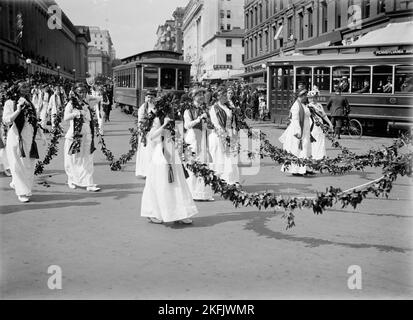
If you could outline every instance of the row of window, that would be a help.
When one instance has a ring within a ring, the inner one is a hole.
[[[286,0],[264,0],[248,10],[245,14],[245,25],[247,30],[255,27],[266,20],[272,15],[277,14],[275,13],[282,10],[287,7],[284,3]],[[370,17],[372,8],[371,7],[371,0],[364,0],[360,1],[348,0],[346,9],[347,19],[351,21],[351,19],[366,19]],[[342,25],[342,15],[343,9],[342,4],[343,0],[325,0],[320,2],[321,7],[322,25],[323,33],[327,32],[328,4],[334,2],[335,8],[335,28],[340,28]],[[411,1],[407,0],[397,0],[395,4],[396,5],[395,10],[400,9],[407,9],[411,7]],[[376,3],[376,12],[381,13],[386,11],[386,0],[378,0]]]
[[[295,71],[295,77],[296,91],[299,86],[304,86],[307,90],[311,90],[315,86],[322,91],[333,92],[335,87],[339,86],[343,93],[355,93],[359,94],[384,93],[390,94],[399,93],[413,93],[413,65],[380,65],[376,66],[347,66],[325,67],[297,67]],[[272,69],[272,85],[274,90],[292,90],[293,82],[285,80],[286,76],[290,76],[287,68],[276,68]]]
[[[160,87],[164,90],[183,90],[185,85],[189,84],[190,77],[189,70],[170,68],[147,67],[143,69],[143,89],[156,89]],[[136,69],[132,69],[124,70],[115,72],[115,79],[116,87],[127,88],[136,88]]]

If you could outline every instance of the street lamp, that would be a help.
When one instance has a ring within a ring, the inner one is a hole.
[[[230,77],[230,70],[228,67],[227,71],[228,77],[228,81]]]
[[[266,71],[266,67],[267,67],[265,63],[264,62],[261,66],[263,70],[263,78],[264,84],[266,82],[265,75]]]
[[[71,70],[73,71],[74,75],[74,82],[76,82],[76,69]]]
[[[57,66],[58,78],[59,81],[60,79],[60,66]]]
[[[31,82],[30,71],[30,66],[32,62],[31,59],[26,59],[26,62],[25,60],[27,67],[27,71],[29,79],[29,86]]]

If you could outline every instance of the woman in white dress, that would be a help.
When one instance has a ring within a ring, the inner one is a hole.
[[[291,108],[290,113],[290,123],[289,125],[279,140],[283,145],[283,149],[299,158],[305,159],[311,157],[311,134],[310,130],[311,124],[310,116],[312,114],[305,103],[307,98],[307,90],[304,89],[299,92],[297,99]],[[306,174],[313,174],[306,166],[301,166],[294,164],[287,166],[283,165],[281,169],[282,172],[288,172],[296,176],[302,176]]]
[[[208,116],[205,112],[202,111],[202,107],[204,102],[204,94],[205,90],[201,89],[194,89],[191,94],[193,101],[193,105],[184,112],[184,126],[186,130],[185,141],[198,160],[206,164],[210,164],[210,157],[208,147],[208,130],[206,120]],[[206,185],[202,177],[196,177],[193,173],[189,171],[187,181],[190,190],[195,201],[213,201],[213,193],[211,187]]]
[[[326,138],[322,128],[318,126],[314,123],[312,123],[312,129],[311,133],[315,140],[311,145],[312,153],[312,158],[316,160],[320,160],[326,157]],[[325,112],[322,105],[318,102],[319,90],[313,90],[308,93],[309,107],[315,122],[316,121],[322,124],[325,122],[329,125],[331,131],[333,130],[333,126],[331,122]]]
[[[214,129],[209,136],[209,146],[212,159],[211,168],[224,180],[229,184],[239,183],[238,153],[230,146],[235,141],[236,131],[233,114],[227,104],[228,100],[227,91],[224,87],[218,90],[218,102],[210,108],[210,113],[211,121],[214,126]]]
[[[13,98],[6,101],[2,119],[6,125],[11,126],[8,132],[6,150],[12,176],[12,181],[9,186],[13,188],[20,202],[29,202],[32,195],[32,189],[34,181],[34,176],[35,162],[39,157],[37,146],[35,141],[37,132],[38,121],[37,121],[36,110],[29,98],[30,91],[30,87],[28,83],[24,82],[19,84],[17,89],[13,89]]]
[[[147,176],[148,168],[150,164],[152,155],[151,148],[151,144],[146,140],[146,144],[141,141],[141,137],[139,137],[139,143],[137,152],[136,163],[135,176],[144,178]],[[156,90],[149,90],[145,96],[145,103],[139,108],[138,113],[138,119],[140,125],[151,112],[155,112],[155,106],[153,102],[156,95]]]
[[[6,148],[5,144],[3,140],[4,134],[5,136],[3,122],[1,122],[0,125],[0,172],[3,172],[6,176],[10,177],[11,175],[10,168],[7,157]],[[0,95],[0,119],[4,118],[3,117],[3,111],[4,107],[2,103],[2,98]],[[0,90],[2,90],[1,87]]]
[[[66,173],[68,177],[68,185],[71,190],[77,187],[84,187],[91,192],[96,192],[100,190],[94,182],[93,178],[94,168],[94,153],[95,149],[94,140],[94,121],[89,104],[94,103],[96,98],[86,95],[87,91],[83,84],[77,84],[75,91],[75,96],[72,96],[65,109],[64,120],[70,122],[70,126],[65,137],[64,158],[64,164]]]
[[[150,222],[157,224],[172,222],[187,224],[192,224],[191,217],[198,213],[197,209],[186,181],[182,164],[175,145],[171,139],[171,134],[167,127],[171,120],[167,117],[163,120],[156,116],[153,122],[152,128],[147,135],[148,142],[151,146],[152,157],[148,167],[146,182],[142,197],[141,216],[148,218]]]

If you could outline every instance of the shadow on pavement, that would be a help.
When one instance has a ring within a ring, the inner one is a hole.
[[[43,204],[31,202],[27,204],[22,204],[10,205],[0,206],[0,214],[10,214],[22,212],[30,210],[39,210],[46,209],[48,210],[53,209],[57,209],[73,207],[78,207],[95,206],[100,204],[97,202],[85,202],[81,203],[67,202],[56,203],[52,205],[50,204]],[[81,213],[81,211],[78,212]]]

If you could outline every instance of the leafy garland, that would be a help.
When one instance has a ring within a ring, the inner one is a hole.
[[[377,197],[382,196],[388,196],[398,175],[412,177],[413,169],[413,152],[401,155],[384,165],[383,170],[384,176],[367,185],[356,187],[344,192],[341,189],[332,187],[327,188],[325,192],[317,192],[316,196],[311,198],[286,198],[271,192],[251,193],[246,192],[239,184],[230,185],[225,181],[217,176],[214,171],[208,168],[208,165],[195,161],[188,163],[187,168],[196,176],[204,179],[205,185],[209,185],[215,193],[220,195],[226,200],[231,201],[236,208],[242,206],[246,207],[251,206],[256,206],[259,210],[271,208],[282,208],[287,212],[284,216],[287,220],[287,229],[294,227],[295,223],[293,211],[297,209],[310,208],[317,215],[323,214],[326,209],[333,207],[334,204],[340,202],[343,208],[351,205],[354,209],[366,198],[368,194],[373,194]]]
[[[49,165],[51,161],[58,153],[58,145],[59,141],[63,136],[63,128],[61,127],[61,123],[63,118],[63,114],[64,110],[57,113],[55,118],[53,119],[54,123],[54,126],[51,131],[52,137],[48,147],[48,149],[44,158],[42,161],[38,161],[35,167],[35,175],[39,175],[43,173],[45,166]]]

